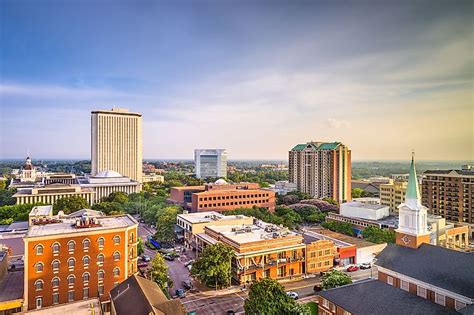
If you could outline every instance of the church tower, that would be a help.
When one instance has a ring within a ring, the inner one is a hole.
[[[413,248],[418,248],[423,243],[430,243],[430,233],[427,228],[427,208],[422,205],[418,184],[414,160],[414,153],[412,153],[412,157],[408,181],[405,198],[405,202],[398,207],[399,211],[399,225],[396,231],[396,244]]]

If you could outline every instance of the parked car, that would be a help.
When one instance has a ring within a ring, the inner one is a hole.
[[[235,315],[235,312],[232,310],[228,310],[226,313],[226,315]]]
[[[192,268],[192,264],[191,264],[187,266],[187,267],[190,272]]]
[[[322,289],[319,285],[315,285],[313,288],[313,290],[315,293],[321,291]]]
[[[147,262],[151,261],[151,257],[147,255],[142,255],[141,258],[142,261]]]
[[[171,255],[169,254],[167,254],[163,256],[164,259],[170,261],[174,261],[174,257]]]
[[[191,260],[187,262],[183,265],[186,267],[188,267],[188,266],[193,264],[194,262],[194,260]]]
[[[359,267],[355,265],[351,265],[353,266],[349,266],[346,270],[349,272],[353,272],[359,270]]]
[[[182,282],[184,288],[189,290],[190,289],[191,289],[193,285],[192,284],[191,280],[186,280]]]
[[[287,295],[291,298],[295,300],[297,300],[299,297],[298,293],[297,293],[293,291],[289,291],[291,292],[286,292]]]
[[[362,264],[358,267],[362,270],[370,269],[371,268],[371,264],[369,263],[364,263]]]
[[[186,294],[185,293],[184,289],[180,288],[175,291],[177,297],[185,297]]]
[[[148,263],[144,262],[141,262],[136,265],[140,268],[144,268],[148,266]]]

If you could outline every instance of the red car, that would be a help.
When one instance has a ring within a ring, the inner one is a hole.
[[[148,263],[144,262],[140,262],[140,264],[139,262],[137,266],[140,268],[143,268],[148,266]]]
[[[347,272],[353,272],[359,270],[359,267],[355,265],[351,266],[350,265],[347,269],[346,268]]]

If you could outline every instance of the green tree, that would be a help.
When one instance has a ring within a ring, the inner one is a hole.
[[[352,198],[358,198],[362,197],[362,195],[364,192],[364,190],[360,188],[353,188],[351,192]]]
[[[173,283],[172,279],[169,276],[168,271],[168,267],[163,257],[159,253],[151,260],[151,268],[147,271],[148,277],[158,285],[167,296],[169,295],[167,288],[172,287]]]
[[[338,205],[338,202],[335,200],[331,198],[326,198],[328,197],[322,199],[322,200],[330,204],[334,205]]]
[[[351,277],[344,273],[340,271],[336,270],[332,270],[332,271],[327,272],[323,275],[322,279],[321,286],[325,290],[334,288],[348,284],[352,283],[352,281]]]
[[[78,196],[71,196],[69,197],[64,197],[57,200],[53,207],[54,212],[57,213],[58,211],[62,211],[66,214],[69,214],[75,211],[83,209],[90,207],[89,206],[88,202],[83,198]]]
[[[13,198],[15,191],[11,189],[0,189],[0,206],[9,205],[14,205],[16,202],[15,198]]]
[[[175,226],[177,218],[178,211],[176,206],[168,206],[163,208],[159,208],[155,215],[156,221],[156,228],[155,239],[165,242],[173,242],[175,239]]]
[[[138,255],[142,255],[144,252],[144,247],[143,242],[141,237],[138,238],[137,251]]]
[[[7,184],[5,180],[0,180],[0,190],[4,190],[6,188],[6,184]]]
[[[101,211],[108,215],[112,215],[119,214],[123,213],[123,206],[122,204],[117,202],[113,202],[103,201],[104,202],[97,203],[92,206],[92,209],[99,211]]]
[[[121,203],[119,204],[123,204],[129,201],[129,198],[127,194],[123,192],[112,192],[108,197],[103,198],[104,200],[102,201]]]
[[[205,247],[203,251],[192,266],[191,273],[197,277],[200,281],[209,287],[220,288],[231,286],[231,261],[234,255],[234,251],[228,246],[221,243],[217,243]]]
[[[372,226],[368,227],[362,231],[362,235],[367,241],[379,244],[382,243],[395,243],[396,237],[394,230],[382,229]]]
[[[248,298],[245,300],[244,309],[246,314],[272,315],[287,314],[310,314],[310,310],[306,306],[300,305],[286,294],[283,286],[276,280],[268,278],[264,278],[253,283],[250,287]]]
[[[350,223],[344,222],[328,221],[330,222],[325,222],[320,225],[324,227],[331,230],[337,232],[345,234],[351,236],[355,236],[355,234]]]

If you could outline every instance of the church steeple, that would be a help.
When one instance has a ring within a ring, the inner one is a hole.
[[[421,199],[418,185],[418,181],[416,171],[414,159],[414,152],[412,152],[412,156],[409,175],[406,191],[405,198],[405,204],[413,208],[422,206],[421,205]]]

